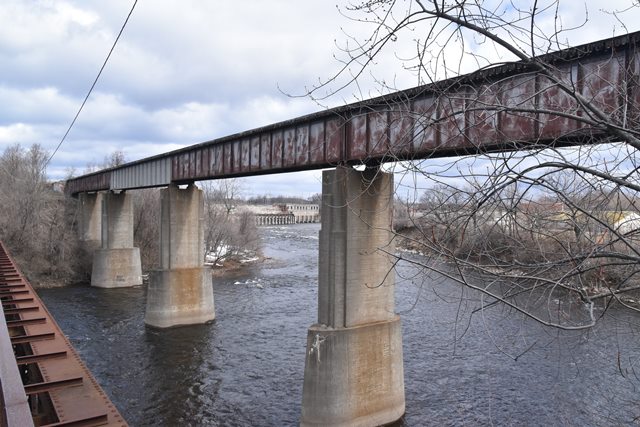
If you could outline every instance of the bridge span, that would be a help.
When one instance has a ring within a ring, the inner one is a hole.
[[[640,39],[639,32],[559,51],[536,59],[548,63],[553,71],[551,78],[531,63],[519,62],[504,64],[459,77],[324,111],[224,137],[71,179],[67,182],[66,191],[70,194],[85,192],[167,186],[172,183],[185,183],[201,180],[328,168],[341,164],[416,159],[478,153],[487,150],[510,150],[532,144],[563,145],[598,142],[610,137],[604,117],[627,129],[635,128],[640,115],[640,54],[637,46]],[[582,105],[565,89],[576,92]],[[594,116],[593,107],[600,111],[601,117]]]
[[[497,66],[460,77],[321,112],[183,148],[69,180],[65,188],[68,194],[78,196],[81,204],[80,235],[88,250],[94,252],[92,285],[103,287],[131,286],[142,283],[139,252],[133,245],[133,209],[129,190],[161,186],[160,269],[150,275],[145,323],[160,328],[214,321],[215,313],[210,273],[203,265],[203,196],[194,181],[325,168],[332,168],[323,173],[319,265],[318,322],[308,329],[301,425],[382,425],[399,419],[405,411],[400,318],[395,314],[393,261],[388,254],[394,252],[392,229],[393,176],[377,169],[380,162],[473,154],[489,151],[608,142],[634,133],[640,116],[640,32],[568,49],[531,60]],[[351,168],[353,164],[369,165],[363,172]]]

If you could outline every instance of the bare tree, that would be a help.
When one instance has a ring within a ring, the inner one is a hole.
[[[240,208],[241,196],[243,189],[239,179],[226,179],[214,181],[206,181],[199,184],[204,193],[205,239],[206,257],[216,264],[243,251],[257,251],[259,247],[259,239],[253,214]]]
[[[102,163],[94,162],[88,162],[82,174],[86,174],[98,171],[104,169],[119,166],[127,162],[126,155],[122,150],[114,150],[111,154],[104,156]]]
[[[232,246],[236,252],[240,251],[257,252],[260,248],[258,231],[257,231],[255,215],[251,212],[246,210],[240,210],[234,220],[235,225],[233,228],[238,232],[233,234],[231,240]]]
[[[76,276],[75,253],[77,244],[74,231],[75,219],[75,211],[72,205],[61,193],[54,191],[54,185],[47,182],[45,167],[48,155],[38,143],[26,149],[17,144],[6,148],[0,159],[0,237],[11,249],[17,258],[28,257],[29,261],[24,263],[24,271],[34,279],[34,283],[44,282],[74,280]]]
[[[232,209],[230,207],[232,203],[229,199],[226,204],[222,201],[223,197],[214,181],[206,181],[199,184],[204,193],[205,240],[205,253],[207,258],[212,258],[214,263],[218,263],[226,254],[226,243],[230,239],[229,218]]]
[[[322,199],[322,194],[320,193],[314,193],[314,194],[308,197],[307,199],[309,203],[316,204],[320,204]]]
[[[625,296],[640,289],[640,255],[637,236],[640,222],[633,220],[640,183],[637,166],[640,143],[635,98],[638,71],[612,43],[553,53],[569,47],[566,36],[586,22],[588,15],[585,10],[584,21],[572,28],[563,27],[559,18],[563,2],[556,0],[510,3],[509,7],[486,2],[369,0],[348,7],[344,13],[360,25],[371,28],[366,37],[353,37],[342,47],[341,68],[335,75],[310,89],[307,94],[319,103],[348,88],[355,88],[356,97],[365,97],[368,76],[375,75],[377,60],[390,53],[425,87],[378,99],[377,103],[363,104],[363,110],[387,115],[392,133],[403,127],[410,129],[390,143],[385,161],[398,160],[393,168],[421,182],[422,201],[409,211],[413,229],[401,236],[430,256],[428,260],[406,259],[426,271],[436,271],[463,286],[479,292],[481,309],[500,304],[543,324],[562,329],[588,329],[597,323],[596,306],[607,308],[614,301],[636,312],[639,308],[628,303]],[[449,155],[459,156],[447,161],[414,160],[397,147],[411,147],[423,157],[441,156],[449,146]],[[551,310],[548,302],[561,297],[577,310]],[[381,94],[397,89],[385,79],[373,80]],[[400,55],[399,43],[413,44],[413,55]],[[610,11],[622,24],[625,11]],[[597,64],[587,57],[594,50],[599,55]],[[462,74],[472,66],[480,71],[470,75]],[[620,224],[626,215],[626,227]]]
[[[105,156],[103,163],[104,167],[108,168],[109,167],[114,167],[119,166],[126,163],[126,157],[123,151],[117,150],[113,152],[108,156]]]
[[[29,150],[24,150],[20,145],[15,145],[6,149],[0,160],[0,166],[2,174],[0,193],[2,200],[2,233],[5,238],[16,245],[29,245],[37,234],[40,221],[39,215],[45,202],[46,184],[43,168],[46,158],[46,154],[39,145],[35,145]]]
[[[158,255],[160,251],[159,247],[160,223],[160,194],[157,189],[141,189],[133,192],[134,212],[134,245],[140,249],[141,262],[143,270],[147,271],[153,268],[157,268],[159,263]]]

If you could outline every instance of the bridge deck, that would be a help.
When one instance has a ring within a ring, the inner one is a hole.
[[[602,126],[571,97],[529,63],[517,62],[494,67],[456,78],[321,112],[195,145],[69,180],[66,189],[68,193],[129,189],[160,186],[191,181],[334,167],[338,164],[416,159],[478,153],[487,150],[509,150],[532,144],[564,145],[600,142],[605,136]],[[640,31],[628,35],[596,42],[546,55],[537,59],[553,66],[555,75],[623,128],[638,123],[640,99],[639,85],[640,59],[636,45],[640,40]]]
[[[91,374],[29,283],[19,270],[1,242],[0,245],[0,316],[6,329],[0,331],[0,344],[3,357],[6,352],[20,369],[18,379],[13,374],[19,371],[10,368],[0,370],[2,389],[0,395],[0,408],[4,409],[5,422],[11,427],[23,427],[32,417],[35,425],[60,426],[64,425],[83,426],[126,426],[127,424]],[[13,396],[13,401],[7,402],[7,396]],[[9,413],[8,409],[15,409],[14,413]],[[2,358],[5,363],[10,360]]]

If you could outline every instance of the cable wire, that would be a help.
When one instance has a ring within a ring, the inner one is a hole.
[[[134,0],[134,2],[119,32],[100,69],[81,105],[71,123],[60,141],[51,155],[45,163],[42,170],[44,170],[53,158],[67,137],[79,116],[99,79],[125,28],[137,4],[138,0]]]

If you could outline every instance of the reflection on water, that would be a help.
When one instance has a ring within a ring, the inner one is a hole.
[[[38,291],[95,376],[132,426],[269,426],[296,425],[299,419],[307,328],[316,320],[318,224],[263,228],[262,235],[269,260],[231,278],[215,278],[214,286],[217,319],[213,324],[163,330],[146,329],[143,322],[146,293],[145,287],[107,290],[82,286]],[[591,333],[568,333],[544,329],[500,307],[471,315],[475,302],[469,293],[439,278],[412,277],[411,266],[400,266],[396,295],[397,307],[403,318],[404,352],[407,413],[401,425],[411,426],[438,425],[629,425],[638,414],[638,381],[632,370],[640,355],[638,318],[613,312]]]

